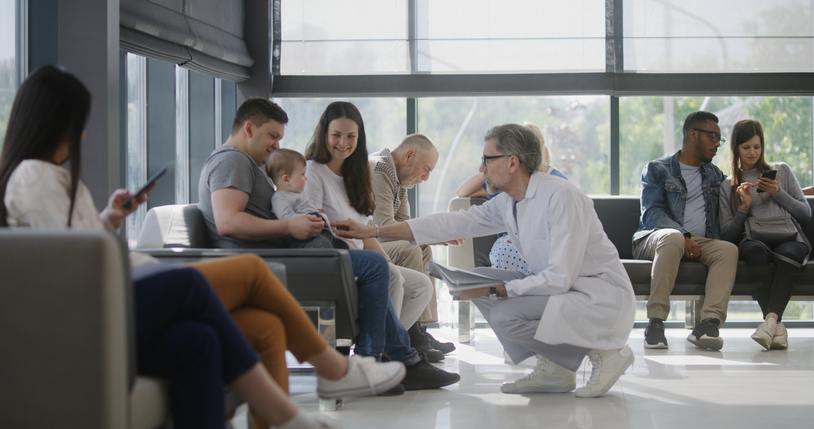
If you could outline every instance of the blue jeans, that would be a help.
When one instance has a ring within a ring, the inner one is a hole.
[[[390,271],[388,262],[379,252],[367,250],[349,250],[354,274],[356,278],[358,290],[360,330],[356,340],[355,353],[380,358],[383,351],[393,360],[414,363],[418,360],[416,351],[410,346],[409,335],[406,330],[399,322],[389,294]]]

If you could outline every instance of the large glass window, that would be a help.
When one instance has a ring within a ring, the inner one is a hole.
[[[710,2],[702,0],[624,0],[624,64],[626,70],[653,72],[771,72],[814,71],[814,25],[811,0],[717,0],[712,8]]]
[[[281,3],[281,71],[282,75],[454,73],[565,71],[605,71],[605,2],[596,0],[554,1],[509,1],[497,2],[486,0],[415,1],[414,32],[410,32],[408,2],[404,0],[381,1],[371,0],[354,2],[352,8],[346,3],[327,0],[307,1],[294,0]]]
[[[288,0],[281,3],[281,29],[282,33],[281,54],[281,73],[288,75],[321,74],[377,74],[402,73],[409,70],[407,36],[407,0],[386,1],[366,0],[349,3],[326,0]]]
[[[18,83],[18,60],[17,56],[18,40],[17,12],[18,0],[0,0],[0,9],[8,12],[0,14],[0,148],[4,138],[11,108]]]
[[[131,246],[135,244],[147,210],[158,205],[196,203],[198,198],[198,182],[202,166],[213,150],[224,142],[224,127],[227,137],[234,114],[235,84],[201,74],[161,60],[149,59],[129,52],[126,56],[127,117],[126,126],[127,136],[125,150],[127,169],[127,187],[132,190],[141,186],[146,179],[162,168],[167,168],[168,172],[151,193],[149,201],[128,217],[126,233]]]
[[[419,186],[419,215],[446,211],[449,200],[455,196],[455,190],[462,181],[478,171],[483,148],[483,137],[488,129],[499,124],[530,122],[537,124],[542,130],[551,154],[551,166],[561,171],[588,194],[606,194],[610,193],[609,152],[609,98],[597,96],[569,97],[491,97],[469,98],[423,98],[417,100],[418,131],[432,139],[438,148],[440,155],[438,163],[429,180]]]
[[[628,97],[620,99],[620,193],[626,195],[639,195],[639,184],[642,170],[648,161],[673,153],[682,147],[682,128],[684,119],[691,111],[704,110],[715,113],[719,118],[719,123],[723,136],[729,141],[734,124],[743,119],[754,119],[760,121],[763,127],[766,141],[765,158],[768,162],[784,162],[789,164],[799,183],[804,187],[812,185],[812,97]],[[730,150],[728,142],[720,148],[713,162],[726,173],[730,173]]]
[[[127,94],[127,136],[126,151],[127,167],[127,187],[132,190],[138,189],[145,181],[147,176],[147,106],[146,93],[147,87],[146,58],[133,54],[127,54],[126,58]],[[141,204],[137,210],[126,218],[126,232],[130,247],[134,246],[146,213],[146,204]]]
[[[605,71],[605,1],[578,0],[565,2],[552,0],[540,1],[509,1],[475,0],[433,1],[417,1],[416,22],[416,71],[437,73],[575,71]]]

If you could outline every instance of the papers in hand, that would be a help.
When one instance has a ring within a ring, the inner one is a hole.
[[[457,291],[476,288],[489,287],[503,285],[506,281],[487,276],[432,262],[427,262],[425,268],[428,274],[432,276],[440,279],[446,283],[451,291]]]

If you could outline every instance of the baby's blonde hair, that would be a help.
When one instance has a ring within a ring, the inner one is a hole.
[[[276,184],[281,177],[286,174],[291,175],[297,166],[305,165],[306,161],[304,156],[298,152],[293,150],[280,148],[273,151],[266,162],[265,169],[267,174],[272,180]]]

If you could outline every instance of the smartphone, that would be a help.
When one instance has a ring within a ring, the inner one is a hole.
[[[124,208],[129,209],[132,204],[133,199],[140,196],[167,171],[167,167],[163,167],[151,177],[148,180],[145,185],[140,188],[123,202],[122,205]]]
[[[776,179],[777,170],[766,170],[762,172],[762,178],[768,178],[773,180]],[[766,192],[760,189],[757,189],[757,192]]]

